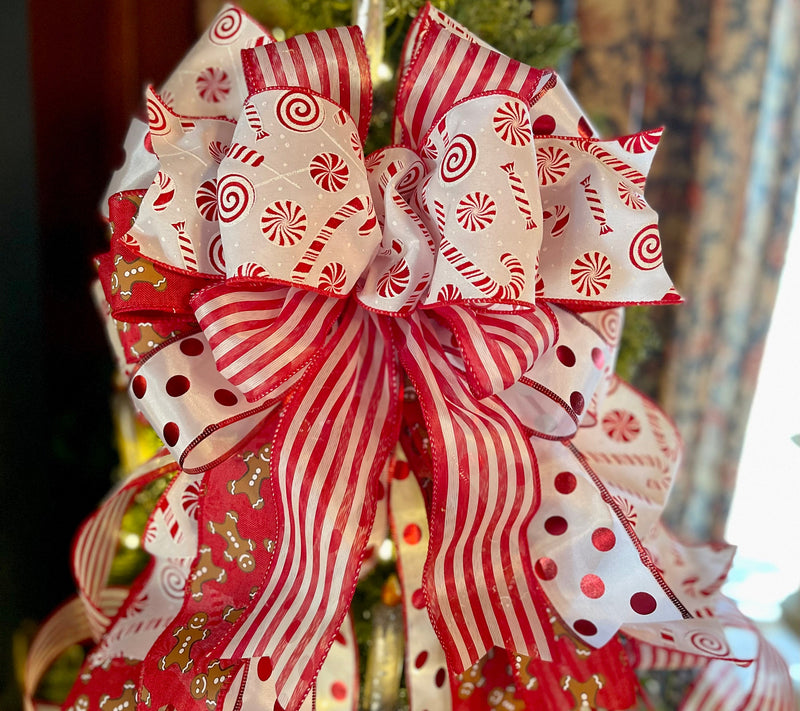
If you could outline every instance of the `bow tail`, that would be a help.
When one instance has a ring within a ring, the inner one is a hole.
[[[284,408],[276,435],[272,458],[273,481],[278,497],[276,510],[279,534],[269,577],[265,579],[243,623],[220,654],[223,659],[258,659],[261,681],[269,680],[283,709],[298,708],[320,668],[349,608],[375,511],[380,474],[394,446],[399,424],[400,384],[389,336],[378,319],[349,302],[329,343]]]
[[[430,546],[423,579],[423,587],[433,626],[444,648],[451,669],[461,671],[483,656],[493,645],[549,660],[550,652],[545,630],[549,628],[542,594],[534,579],[526,539],[528,525],[538,506],[540,496],[536,459],[521,425],[509,409],[494,395],[479,400],[472,394],[463,375],[449,365],[435,332],[425,315],[397,321],[405,341],[399,356],[419,396],[430,443],[434,480],[430,519]]]

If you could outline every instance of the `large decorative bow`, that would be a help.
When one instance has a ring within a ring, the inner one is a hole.
[[[237,8],[227,7],[161,91],[147,94],[148,123],[134,123],[127,143],[130,155],[110,188],[111,249],[97,264],[131,377],[130,394],[182,467],[150,522],[144,541],[154,560],[111,622],[68,703],[77,705],[109,673],[144,707],[213,708],[225,698],[276,698],[287,710],[299,707],[342,625],[359,573],[401,424],[408,458],[424,460],[432,481],[428,512],[429,545],[420,588],[403,591],[416,609],[425,609],[452,672],[462,672],[494,646],[547,661],[553,637],[545,593],[570,628],[592,646],[602,647],[623,626],[652,642],[687,652],[732,658],[711,622],[680,628],[695,601],[682,580],[668,580],[656,551],[670,549],[683,566],[693,555],[666,537],[657,520],[678,456],[677,434],[661,412],[611,375],[623,304],[679,301],[662,266],[656,216],[641,195],[659,131],[601,142],[556,76],[504,57],[428,6],[413,22],[396,101],[395,144],[363,158],[371,98],[368,61],[357,28],[326,30],[275,43]],[[110,621],[86,584],[83,594],[103,629]],[[709,572],[726,568],[730,553],[720,550],[704,559]],[[718,588],[717,574],[691,584],[706,596]],[[89,551],[99,524],[87,527],[77,549]],[[121,657],[140,660],[135,672],[110,663]],[[407,529],[406,544],[419,542],[419,527]],[[78,582],[93,576],[83,562]]]

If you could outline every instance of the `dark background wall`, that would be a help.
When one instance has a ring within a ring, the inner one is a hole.
[[[11,638],[26,620],[41,621],[59,602],[74,592],[69,567],[69,547],[76,528],[107,491],[114,463],[109,404],[111,366],[102,331],[89,296],[92,255],[104,248],[104,228],[95,210],[111,172],[122,160],[121,148],[129,117],[141,107],[142,90],[147,82],[159,83],[195,38],[194,3],[189,0],[76,0],[65,5],[39,0],[7,0],[0,26],[0,48],[4,78],[0,99],[0,333],[0,709],[11,711],[20,704],[12,682]]]

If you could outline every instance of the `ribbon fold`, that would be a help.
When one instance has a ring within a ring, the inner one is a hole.
[[[165,87],[147,92],[148,123],[131,127],[128,161],[110,187],[111,248],[98,258],[98,273],[119,332],[133,400],[182,467],[146,534],[156,562],[114,618],[66,706],[102,688],[105,670],[124,657],[143,660],[129,670],[139,708],[241,708],[242,699],[272,701],[291,711],[301,706],[345,620],[383,489],[381,482],[403,427],[417,432],[408,459],[425,457],[430,480],[428,551],[422,575],[422,599],[452,675],[468,669],[495,647],[545,663],[556,651],[550,602],[577,636],[600,648],[621,628],[679,625],[692,615],[654,557],[665,544],[657,519],[680,449],[673,428],[653,405],[612,377],[623,305],[679,301],[662,264],[656,216],[643,198],[645,177],[661,132],[651,131],[611,141],[600,141],[558,77],[503,56],[428,5],[410,29],[396,100],[395,145],[363,157],[372,102],[369,63],[357,28],[330,29],[275,42],[238,9],[228,5]],[[707,625],[703,655],[732,658],[711,643],[715,629]],[[422,412],[410,423],[404,401],[412,390]],[[630,573],[624,580],[611,571],[622,563]]]

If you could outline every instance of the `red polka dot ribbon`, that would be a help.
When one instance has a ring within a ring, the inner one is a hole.
[[[143,659],[129,674],[142,703],[154,708],[220,708],[227,695],[297,710],[341,632],[375,515],[381,475],[398,440],[405,377],[419,404],[409,455],[433,480],[426,522],[409,521],[398,534],[403,546],[424,550],[409,604],[427,615],[441,649],[441,672],[430,672],[437,689],[496,647],[546,661],[556,650],[545,593],[574,632],[598,647],[612,639],[621,624],[670,623],[691,615],[647,546],[658,543],[657,519],[678,453],[673,430],[655,410],[611,377],[623,304],[679,301],[661,263],[656,217],[641,195],[659,132],[600,142],[557,77],[502,56],[428,6],[415,21],[397,95],[396,144],[364,158],[362,148],[370,113],[369,65],[358,29],[342,27],[274,42],[237,9],[228,6],[162,90],[147,90],[147,127],[133,124],[129,160],[113,180],[111,249],[98,259],[99,275],[119,336],[132,397],[182,468],[150,523],[148,545],[155,559],[111,625],[70,700],[96,693],[115,658]],[[321,674],[334,702],[353,698],[350,682]],[[434,650],[420,650],[411,665],[429,676]],[[627,474],[619,480],[607,468],[613,464]],[[633,475],[647,477],[647,493]]]

